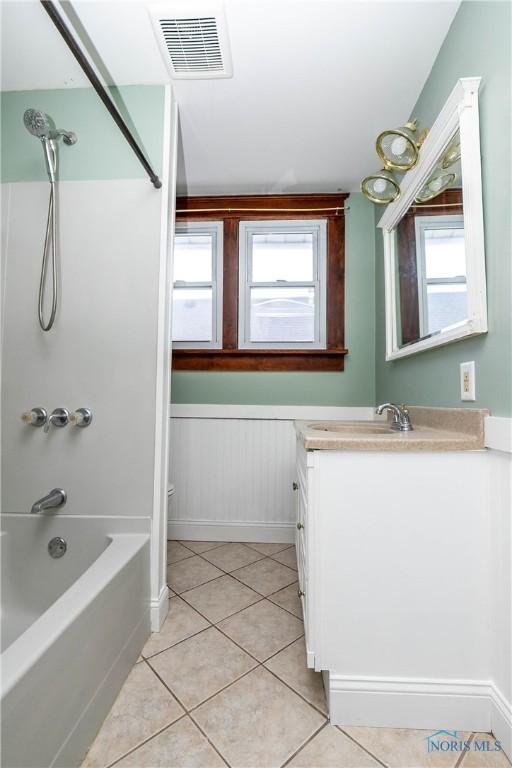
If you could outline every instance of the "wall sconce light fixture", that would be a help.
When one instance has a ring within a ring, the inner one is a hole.
[[[428,133],[427,129],[423,130],[419,137],[416,137],[417,121],[413,120],[399,128],[386,130],[379,134],[376,141],[376,151],[384,166],[382,170],[363,179],[361,183],[361,192],[371,201],[378,204],[387,204],[397,199],[400,194],[400,185],[393,175],[392,171],[406,172],[415,166],[419,157],[419,151]]]
[[[387,204],[397,199],[400,194],[400,189],[399,184],[391,172],[385,168],[364,178],[361,183],[361,192],[371,201],[378,204]]]

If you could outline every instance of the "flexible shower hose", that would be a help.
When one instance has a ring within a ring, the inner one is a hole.
[[[58,303],[58,282],[56,258],[56,227],[55,194],[55,182],[50,182],[50,191],[47,222],[39,289],[38,312],[39,322],[41,329],[46,332],[52,328],[55,319]],[[48,321],[45,325],[44,316],[44,293],[47,276],[50,248],[51,244],[52,293],[52,303],[50,316]]]

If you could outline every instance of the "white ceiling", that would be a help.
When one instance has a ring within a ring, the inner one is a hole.
[[[356,1],[334,0],[224,0],[235,75],[229,79],[173,82],[180,109],[179,191],[191,194],[265,193],[357,190],[361,177],[379,166],[374,148],[375,135],[383,128],[403,123],[412,110],[459,5],[459,0]],[[89,84],[37,0],[2,1],[2,88],[10,90],[75,87]],[[120,84],[169,82],[169,74],[156,43],[145,2],[138,0],[74,0],[73,5],[115,83]],[[187,0],[192,14],[196,0]],[[175,2],[167,0],[170,14]]]

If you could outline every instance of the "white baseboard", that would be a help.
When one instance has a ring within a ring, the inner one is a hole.
[[[329,698],[331,722],[336,725],[423,729],[440,729],[489,732],[491,728],[492,699],[494,687],[490,682],[438,680],[432,681],[389,678],[353,678],[329,673]]]
[[[491,695],[491,730],[496,739],[500,742],[503,750],[510,760],[512,760],[512,703],[508,703],[500,691],[493,685]]]
[[[294,541],[295,523],[244,522],[232,522],[193,520],[182,521],[174,520],[168,520],[168,539],[217,541],[293,543]]]
[[[150,610],[151,624],[151,632],[159,632],[168,614],[168,609],[169,591],[167,585],[162,588],[158,600],[151,600]]]

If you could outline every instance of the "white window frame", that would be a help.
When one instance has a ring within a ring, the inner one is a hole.
[[[176,223],[175,234],[212,235],[212,280],[203,282],[173,281],[173,288],[212,288],[212,341],[172,341],[172,348],[177,349],[220,349],[223,345],[223,222],[190,222]]]
[[[327,267],[327,220],[310,220],[242,221],[239,226],[239,302],[238,325],[238,349],[326,349],[326,297]],[[315,292],[315,340],[311,342],[254,342],[250,340],[250,289],[259,287],[313,287]],[[290,233],[307,233],[313,235],[313,281],[289,281],[253,282],[248,279],[252,273],[252,235],[277,232]]]
[[[449,214],[433,216],[414,216],[417,266],[419,316],[420,326],[420,336],[424,337],[429,334],[428,325],[428,304],[427,289],[428,285],[439,284],[443,285],[456,284],[467,284],[467,278],[439,278],[427,279],[426,274],[425,231],[432,229],[464,229],[464,214]],[[462,320],[454,326],[466,321]]]

